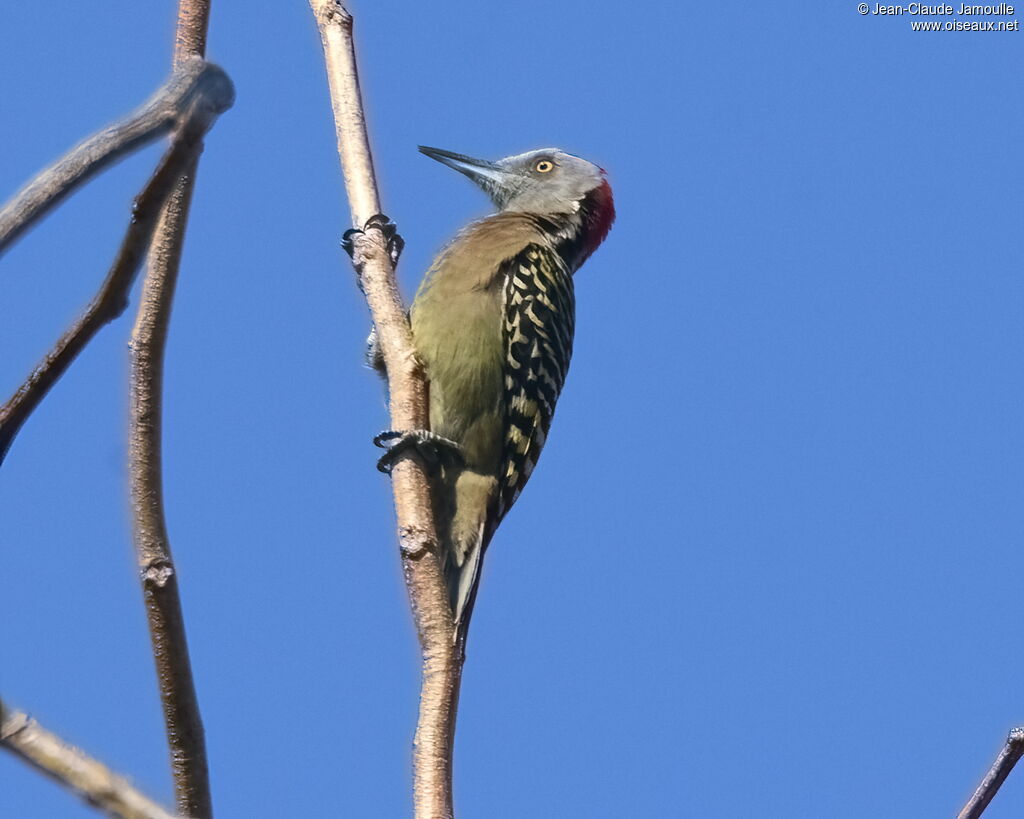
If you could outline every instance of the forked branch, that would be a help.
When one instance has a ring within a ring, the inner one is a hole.
[[[414,752],[414,802],[416,819],[446,819],[453,815],[451,788],[453,743],[462,660],[461,647],[453,641],[453,622],[437,552],[438,539],[431,504],[428,477],[421,461],[415,456],[398,459],[391,474],[403,568],[423,658],[421,697]],[[429,429],[424,375],[418,366],[411,334],[382,230],[368,226],[354,237],[354,261],[371,313],[388,378],[392,429]],[[340,158],[354,226],[363,229],[370,217],[381,211],[363,113],[352,34],[353,18],[338,0],[309,0],[322,38]]]
[[[187,99],[186,109],[174,108],[178,130],[174,141],[160,162],[154,174],[135,201],[131,220],[117,255],[100,290],[81,316],[75,321],[9,400],[0,409],[0,464],[23,424],[81,351],[104,325],[121,315],[127,306],[129,293],[155,230],[160,209],[201,145],[201,136],[213,123],[217,115],[230,107],[233,96],[231,82],[222,70],[199,60],[186,64],[190,92],[186,96],[176,93],[174,106]],[[23,191],[51,191],[47,200],[26,196],[23,202],[34,201],[33,206],[18,205],[19,197],[3,211],[38,216],[66,195],[68,176],[55,173],[52,183],[30,183]],[[108,154],[96,160],[106,165],[112,153],[120,149],[115,143],[107,143]],[[55,169],[77,164],[66,157],[43,174],[53,174]],[[183,83],[172,81],[164,89],[180,88]],[[152,110],[169,111],[168,106],[152,104]],[[84,178],[80,175],[72,187]],[[98,148],[91,155],[98,156]]]
[[[221,69],[198,58],[183,62],[164,85],[145,104],[129,115],[94,134],[70,150],[66,155],[34,177],[0,210],[0,254],[40,218],[61,202],[72,192],[102,170],[131,152],[181,127],[198,102],[230,98],[230,83]]]

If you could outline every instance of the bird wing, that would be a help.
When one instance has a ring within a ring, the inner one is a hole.
[[[504,440],[498,486],[488,537],[518,497],[534,469],[547,436],[557,400],[564,384],[571,356],[575,319],[575,304],[572,274],[561,256],[549,246],[533,243],[502,265],[503,307],[503,341],[506,353],[503,384]]]

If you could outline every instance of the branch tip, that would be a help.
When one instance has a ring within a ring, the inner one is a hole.
[[[981,783],[958,815],[957,819],[979,819],[1021,757],[1024,753],[1024,726],[1013,728],[1008,734],[1004,745]]]
[[[309,0],[320,23],[340,26],[344,28],[350,36],[353,28],[353,17],[341,0]]]

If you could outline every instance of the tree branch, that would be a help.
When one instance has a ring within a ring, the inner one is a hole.
[[[198,98],[223,98],[226,77],[221,69],[200,59],[182,62],[163,86],[144,104],[128,116],[106,127],[71,149],[66,155],[34,177],[0,210],[0,255],[33,224],[77,188],[102,170],[131,152],[179,127]]]
[[[454,628],[443,576],[437,556],[438,544],[427,474],[421,461],[412,455],[398,459],[391,473],[403,569],[423,657],[420,709],[414,748],[414,802],[416,819],[447,819],[453,815],[451,786],[454,733],[463,657],[461,647],[453,641]],[[410,329],[382,232],[372,227],[354,237],[354,260],[373,320],[388,376],[391,422],[393,429],[429,429],[425,379],[417,361]],[[363,113],[352,35],[352,17],[338,0],[309,0],[322,38],[339,150],[354,225],[361,228],[371,216],[381,211]]]
[[[178,810],[197,819],[210,819],[212,810],[204,733],[191,668],[179,591],[165,520],[161,467],[162,375],[168,327],[198,160],[198,150],[182,173],[173,192],[165,203],[151,245],[141,301],[130,343],[130,395],[129,472],[134,526],[133,533],[165,722]],[[181,66],[195,56],[203,57],[210,9],[210,0],[180,0],[173,65]]]
[[[174,815],[139,791],[125,778],[113,772],[104,765],[40,726],[37,722],[22,712],[6,710],[0,702],[0,746],[34,767],[109,816],[125,819],[174,819]]]
[[[978,819],[987,807],[1024,752],[1024,727],[1018,727],[1011,730],[1003,747],[988,773],[971,798],[959,814],[957,819]]]
[[[230,107],[233,96],[231,82],[222,69],[199,61],[189,61],[186,67],[194,93],[189,94],[185,109],[176,113],[180,126],[174,141],[159,163],[156,171],[135,201],[130,222],[119,250],[102,286],[83,314],[70,327],[14,394],[0,409],[0,464],[23,424],[81,351],[102,327],[122,314],[128,303],[128,296],[155,229],[160,209],[176,183],[201,146],[201,136],[212,124],[218,114]],[[41,182],[37,178],[24,191],[48,189],[55,192],[47,202],[38,201],[33,212],[37,215],[60,199],[70,189],[65,186],[63,193],[57,190],[60,184]],[[43,174],[73,163],[65,158]],[[173,80],[164,89],[175,87]]]

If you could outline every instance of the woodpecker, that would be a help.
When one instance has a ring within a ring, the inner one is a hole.
[[[575,320],[573,274],[606,238],[615,216],[612,192],[602,168],[556,148],[537,150],[491,162],[421,145],[420,152],[467,176],[490,196],[498,211],[467,226],[441,251],[423,278],[409,314],[414,343],[429,382],[429,430],[385,432],[374,441],[390,450],[382,459],[383,469],[405,446],[413,446],[438,467],[434,503],[443,565],[456,627],[455,640],[464,637],[477,589],[483,555],[497,527],[521,493],[538,460],[570,362]]]

